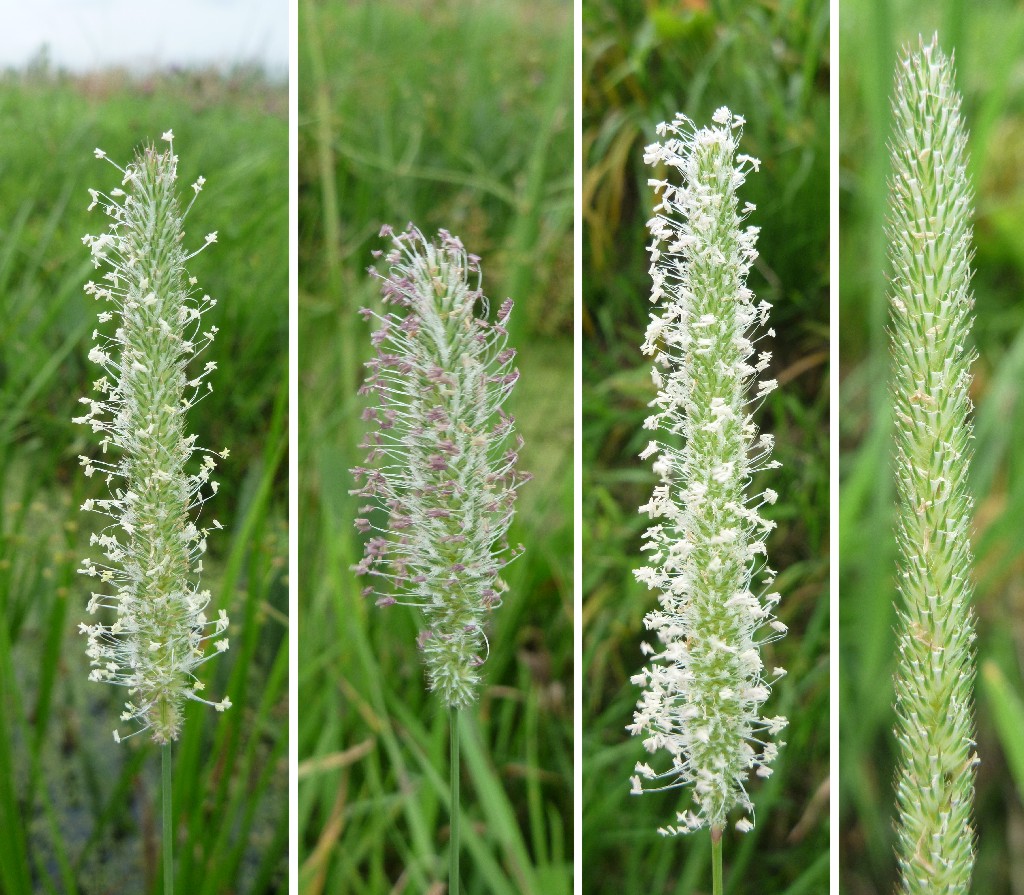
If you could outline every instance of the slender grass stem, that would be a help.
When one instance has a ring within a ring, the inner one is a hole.
[[[172,799],[172,767],[171,742],[162,744],[161,751],[162,777],[162,818],[164,895],[173,895],[173,822]]]
[[[459,709],[453,705],[450,709],[450,765],[451,794],[450,807],[450,851],[448,895],[460,895],[460,865],[459,861],[460,843],[460,768],[459,745]]]
[[[711,830],[711,837],[712,875],[713,895],[720,895],[724,892],[723,881],[722,833],[722,829],[714,826]]]

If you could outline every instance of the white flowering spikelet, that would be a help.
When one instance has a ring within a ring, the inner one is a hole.
[[[385,226],[380,235],[393,237],[386,259],[391,268],[382,285],[383,302],[396,309],[382,315],[364,307],[360,314],[380,324],[371,338],[376,350],[360,393],[375,396],[378,404],[365,410],[362,418],[376,424],[363,445],[369,452],[365,466],[351,470],[362,486],[352,493],[375,501],[360,508],[357,529],[370,535],[356,572],[375,578],[363,595],[377,594],[377,605],[403,604],[420,608],[427,623],[418,638],[427,668],[430,689],[439,693],[448,706],[460,709],[473,701],[486,651],[485,614],[498,605],[507,586],[500,576],[504,566],[524,549],[507,543],[517,489],[530,475],[515,469],[522,442],[503,406],[519,375],[505,327],[513,307],[510,298],[502,304],[493,323],[488,321],[488,303],[482,292],[479,259],[466,253],[460,241],[442,229],[435,244],[411,226],[398,236]],[[374,522],[376,508],[387,514]]]
[[[966,134],[951,61],[933,41],[905,54],[897,67],[888,230],[893,278],[890,286],[892,371],[899,506],[897,537],[899,552],[899,662],[896,680],[897,739],[899,744],[897,850],[904,893],[968,893],[974,859],[974,834],[971,818],[976,762],[972,696],[974,676],[970,527],[973,509],[966,476],[971,461],[970,366],[976,354],[968,345],[973,306],[971,289],[972,195],[967,176]]]
[[[102,305],[97,320],[115,327],[113,334],[92,333],[96,343],[88,355],[105,373],[93,384],[97,397],[80,399],[88,413],[75,419],[100,434],[103,459],[80,457],[86,476],[102,475],[109,486],[109,499],[88,499],[82,509],[106,515],[111,521],[90,540],[103,551],[103,559],[85,558],[80,572],[99,582],[87,607],[90,614],[112,612],[113,621],[79,625],[87,636],[92,680],[124,686],[129,692],[121,720],[138,724],[133,734],[150,729],[155,742],[166,743],[178,738],[185,699],[199,700],[222,711],[232,705],[227,697],[216,704],[203,699],[195,670],[207,659],[228,649],[228,618],[222,609],[212,621],[204,614],[212,595],[198,586],[208,531],[192,521],[205,501],[204,488],[216,494],[214,453],[196,447],[196,437],[185,433],[186,412],[212,388],[206,379],[217,363],[210,361],[192,378],[187,371],[190,362],[213,341],[217,327],[202,328],[202,313],[216,304],[208,295],[197,297],[184,265],[201,250],[188,255],[183,247],[183,219],[176,192],[177,163],[170,130],[163,135],[167,149],[145,148],[123,169],[97,148],[95,155],[110,162],[122,175],[121,185],[106,194],[92,189],[90,210],[100,204],[111,221],[103,235],[83,237],[97,269],[105,270],[99,284],[89,281],[84,292]],[[197,471],[185,469],[196,452],[204,455]],[[205,182],[201,176],[193,185],[193,202]],[[216,233],[210,233],[202,248],[216,241]]]
[[[769,366],[769,352],[755,353],[752,330],[767,321],[769,304],[755,303],[745,279],[756,254],[757,227],[740,228],[752,205],[740,207],[736,192],[759,161],[737,153],[743,120],[723,107],[714,114],[714,126],[698,129],[682,114],[657,129],[665,141],[646,147],[645,163],[672,168],[682,182],[650,180],[661,200],[649,225],[653,304],[657,304],[641,350],[655,359],[652,375],[658,393],[644,427],[659,434],[640,455],[651,458],[660,481],[648,503],[639,509],[655,523],[645,534],[644,551],[650,552],[650,564],[635,571],[636,578],[658,592],[660,608],[645,616],[646,627],[657,632],[661,649],[642,644],[651,664],[631,680],[645,688],[629,728],[651,753],[667,751],[671,764],[662,771],[640,762],[631,780],[633,793],[654,789],[693,786],[693,806],[660,832],[668,836],[708,827],[720,833],[732,807],[753,813],[745,787],[751,770],[767,778],[779,744],[767,740],[785,727],[786,718],[759,716],[771,683],[786,672],[776,667],[767,681],[758,647],[785,634],[786,626],[771,615],[781,595],[770,590],[775,574],[766,564],[764,540],[775,524],[760,517],[758,508],[777,499],[774,491],[747,494],[754,473],[781,465],[769,459],[773,436],[758,433],[751,412],[775,386],[774,380],[753,382]],[[753,821],[746,815],[735,824],[740,831],[750,830]]]

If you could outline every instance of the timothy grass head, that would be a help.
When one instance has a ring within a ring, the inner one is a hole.
[[[770,459],[773,436],[758,433],[752,411],[775,386],[774,380],[756,380],[770,363],[770,353],[755,349],[755,331],[766,323],[770,305],[756,302],[745,281],[756,254],[757,228],[741,226],[753,206],[740,204],[738,190],[760,161],[738,152],[744,120],[723,107],[715,113],[712,126],[697,128],[682,114],[657,129],[663,140],[648,147],[644,159],[673,173],[650,182],[661,198],[649,223],[653,313],[642,350],[654,359],[652,374],[657,393],[644,427],[656,434],[640,456],[653,458],[659,482],[641,511],[653,521],[641,550],[649,553],[649,564],[635,571],[636,579],[658,592],[659,608],[647,614],[644,626],[656,632],[661,647],[642,645],[651,662],[632,682],[645,687],[628,730],[643,737],[648,752],[669,754],[667,769],[638,762],[632,791],[690,786],[695,809],[678,813],[678,823],[662,827],[663,834],[683,833],[708,826],[719,836],[731,809],[754,810],[745,786],[750,772],[768,777],[779,746],[770,739],[787,725],[786,717],[762,717],[761,708],[784,669],[764,670],[759,647],[784,635],[787,627],[772,615],[781,595],[772,589],[775,574],[766,563],[765,539],[775,524],[758,513],[778,496],[770,489],[748,494],[750,476],[779,464]],[[735,824],[742,832],[751,829],[752,819],[745,815]]]
[[[381,314],[364,308],[363,315],[380,323],[371,340],[376,348],[362,392],[377,399],[363,414],[376,427],[362,446],[368,450],[367,465],[352,470],[362,486],[352,493],[374,501],[363,508],[355,526],[367,535],[364,558],[354,568],[375,582],[364,590],[382,606],[400,603],[421,609],[426,622],[419,638],[431,688],[451,707],[463,707],[475,699],[480,667],[486,659],[485,615],[499,604],[507,586],[500,573],[523,549],[507,542],[518,488],[530,477],[516,468],[522,441],[503,405],[520,375],[514,365],[515,351],[506,344],[512,300],[503,302],[492,322],[481,286],[479,259],[467,253],[458,238],[442,230],[432,243],[412,226],[396,236],[386,227],[383,235],[392,236],[388,275],[382,279],[382,299],[395,310]],[[375,507],[384,510],[384,518],[373,519]]]
[[[976,757],[973,720],[974,638],[971,526],[973,505],[965,474],[971,459],[971,366],[976,354],[969,344],[974,301],[971,287],[972,193],[967,176],[967,136],[951,58],[941,51],[937,36],[904,53],[897,68],[889,207],[892,382],[899,509],[897,527],[900,630],[896,682],[896,733],[900,754],[896,785],[898,857],[904,893],[968,892],[974,861],[973,803]]]
[[[217,365],[211,360],[196,371],[196,359],[213,342],[217,327],[203,328],[202,314],[216,302],[199,292],[186,270],[187,261],[217,238],[209,233],[200,249],[189,254],[184,247],[184,217],[177,195],[177,163],[171,130],[162,135],[167,147],[146,146],[125,168],[110,162],[121,175],[120,184],[106,192],[91,189],[92,207],[101,206],[111,223],[105,232],[83,238],[101,275],[84,290],[100,307],[90,358],[103,372],[94,383],[94,396],[80,399],[88,410],[74,421],[89,426],[100,438],[100,454],[80,457],[86,477],[101,475],[109,486],[109,498],[87,500],[82,509],[106,516],[110,521],[91,540],[103,557],[84,559],[80,572],[97,583],[88,606],[90,614],[113,613],[114,620],[81,625],[92,667],[89,679],[125,687],[128,697],[120,720],[137,724],[134,734],[148,729],[158,743],[178,738],[185,700],[199,700],[221,711],[232,705],[227,697],[217,702],[206,701],[196,670],[209,658],[228,649],[226,612],[207,618],[211,595],[199,582],[209,530],[221,527],[215,518],[202,527],[196,522],[207,498],[218,490],[211,471],[228,452],[203,450],[186,430],[186,412],[212,388],[207,379]],[[193,201],[206,181],[201,177],[192,186]]]

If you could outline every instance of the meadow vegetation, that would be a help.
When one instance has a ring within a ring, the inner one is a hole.
[[[1011,2],[968,5],[955,0],[937,4],[844,0],[839,35],[842,79],[840,85],[840,518],[840,788],[842,885],[852,895],[892,890],[896,876],[893,827],[895,750],[892,675],[895,668],[895,510],[891,400],[888,390],[885,209],[889,168],[887,145],[894,66],[901,48],[937,31],[944,50],[954,53],[969,141],[969,178],[975,194],[974,251],[975,320],[971,340],[980,355],[973,366],[974,461],[965,474],[975,505],[972,536],[975,559],[978,676],[976,688],[977,769],[975,815],[978,845],[973,888],[988,893],[1017,892],[1024,878],[1019,841],[1024,824],[1024,745],[1019,734],[1024,725],[1024,629],[1021,625],[1024,584],[1024,531],[1019,524],[1024,507],[1022,382],[1024,378],[1024,307],[1021,303],[1024,239],[1020,226],[1024,195],[1020,151],[1024,122],[1024,13]]]
[[[97,309],[81,288],[95,273],[81,236],[104,228],[101,212],[87,213],[89,187],[109,188],[114,171],[92,153],[100,146],[114,159],[129,160],[135,147],[173,127],[183,187],[202,173],[208,185],[186,221],[186,243],[198,248],[207,232],[219,231],[218,244],[190,263],[200,287],[220,301],[203,321],[221,328],[209,358],[217,362],[212,392],[188,414],[200,444],[231,448],[217,472],[221,490],[207,507],[227,529],[210,537],[203,583],[231,617],[231,651],[202,670],[209,692],[228,693],[234,706],[222,715],[191,703],[175,753],[174,800],[177,819],[177,883],[180,891],[267,893],[287,891],[287,91],[283,84],[269,83],[257,72],[179,72],[140,77],[112,71],[71,78],[39,66],[0,76],[0,311],[0,705],[0,829],[0,890],[13,895],[32,892],[89,895],[118,891],[159,892],[158,750],[143,736],[116,745],[113,737],[124,693],[88,682],[85,638],[78,633],[91,587],[77,571],[96,521],[79,509],[85,499],[105,497],[103,480],[83,477],[77,456],[98,453],[95,436],[71,422],[98,371],[87,359]]]
[[[596,0],[585,4],[583,20],[584,173],[583,404],[583,874],[586,893],[685,893],[710,890],[710,845],[706,835],[665,840],[656,832],[690,804],[684,791],[630,796],[629,776],[635,763],[647,759],[640,743],[626,733],[640,691],[628,681],[642,666],[643,617],[657,596],[633,578],[648,520],[636,511],[649,497],[655,479],[638,455],[651,436],[641,428],[654,392],[648,363],[639,351],[650,312],[646,223],[654,203],[642,150],[655,139],[655,126],[681,111],[701,126],[723,105],[747,119],[740,151],[761,159],[760,173],[750,175],[739,196],[757,206],[747,223],[762,227],[748,286],[770,304],[774,337],[759,344],[775,354],[767,376],[780,382],[759,411],[758,425],[776,436],[775,456],[783,468],[758,474],[751,488],[770,487],[779,493],[777,504],[761,511],[779,524],[767,540],[767,555],[783,597],[777,613],[790,633],[767,651],[764,664],[788,669],[763,709],[790,718],[773,775],[751,786],[757,824],[746,835],[729,828],[725,840],[726,892],[824,892],[828,878],[829,673],[828,528],[828,170],[828,6],[823,2],[675,4]]]
[[[487,623],[489,649],[478,706],[462,717],[462,883],[465,893],[556,895],[572,890],[572,47],[571,6],[555,2],[367,2],[340,4],[300,3],[299,223],[299,514],[299,838],[300,890],[305,893],[443,892],[448,846],[448,728],[445,708],[426,688],[414,610],[400,606],[376,608],[349,567],[362,556],[362,536],[352,526],[360,504],[349,469],[363,462],[361,413],[367,402],[355,394],[371,352],[370,326],[356,312],[364,305],[380,309],[379,283],[365,272],[375,250],[388,248],[378,234],[384,223],[401,230],[411,220],[428,236],[445,227],[482,259],[483,286],[495,312],[506,296],[516,301],[510,328],[521,377],[507,405],[526,441],[519,464],[536,477],[521,489],[509,540],[527,549],[505,572],[510,589]]]

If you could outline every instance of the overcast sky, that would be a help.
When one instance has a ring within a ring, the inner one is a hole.
[[[22,67],[46,45],[52,65],[77,72],[116,65],[144,71],[172,66],[228,65],[258,61],[272,74],[288,75],[288,0],[56,0],[29,0],[8,4],[0,34],[0,68]]]

